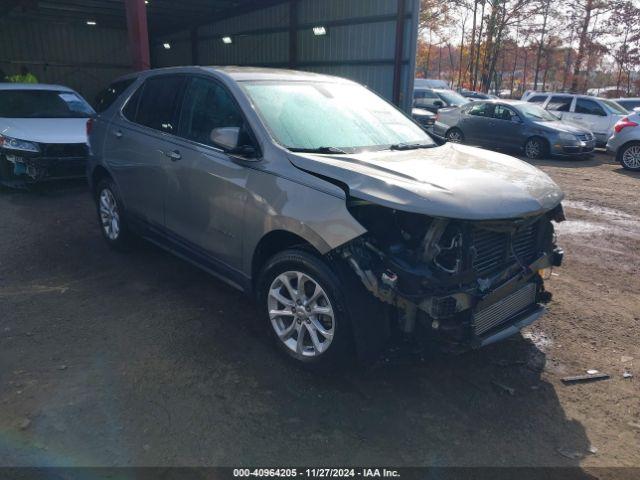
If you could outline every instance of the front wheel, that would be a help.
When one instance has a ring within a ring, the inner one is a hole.
[[[623,146],[618,153],[618,160],[623,167],[628,170],[633,171],[640,171],[640,142],[633,142]]]
[[[341,291],[341,283],[338,277],[325,262],[316,256],[303,250],[291,249],[282,252],[271,258],[263,269],[258,282],[258,297],[259,307],[264,311],[268,327],[281,351],[300,364],[320,370],[332,370],[345,365],[352,351],[352,332],[350,315]]]
[[[526,157],[530,159],[540,159],[546,156],[547,151],[547,147],[544,141],[539,138],[535,137],[527,140],[524,147],[524,152]]]

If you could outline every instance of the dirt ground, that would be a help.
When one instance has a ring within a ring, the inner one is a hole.
[[[281,357],[255,322],[256,310],[245,297],[181,260],[148,245],[127,254],[112,253],[100,237],[93,205],[82,182],[51,186],[34,193],[0,191],[0,465],[221,465],[576,466],[599,476],[597,466],[640,466],[640,175],[629,174],[600,153],[592,160],[537,162],[565,190],[568,221],[559,227],[559,243],[566,249],[565,265],[555,271],[547,286],[555,295],[547,315],[521,336],[470,354],[421,360],[409,355],[386,355],[378,364],[326,378],[299,370]],[[559,381],[564,375],[584,373],[588,368],[611,374],[610,380],[569,386]],[[636,376],[623,379],[625,369]]]

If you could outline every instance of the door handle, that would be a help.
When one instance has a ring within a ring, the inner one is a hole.
[[[165,156],[166,156],[172,160],[172,161],[176,161],[181,159],[182,158],[180,152],[177,150],[169,151],[169,150],[163,152]]]
[[[114,134],[117,139],[119,139],[123,137],[123,132],[121,130],[118,130],[114,131]]]

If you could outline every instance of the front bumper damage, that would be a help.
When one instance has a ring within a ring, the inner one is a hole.
[[[44,146],[42,152],[36,153],[0,149],[0,183],[9,186],[17,186],[51,180],[57,180],[84,177],[88,155],[88,147],[84,144],[70,144],[68,145]]]
[[[552,221],[561,222],[564,218],[561,205],[539,217],[493,222],[472,222],[430,218],[418,215],[409,215],[361,203],[350,210],[369,229],[368,233],[341,247],[337,251],[359,278],[369,292],[382,302],[394,306],[392,318],[401,332],[421,338],[435,339],[448,350],[456,351],[482,347],[511,336],[543,315],[545,303],[551,301],[551,294],[545,290],[542,273],[562,264],[563,252],[555,244]],[[421,221],[429,225],[423,229],[415,226]],[[394,235],[394,229],[400,229],[400,235]],[[374,214],[366,213],[368,207]]]

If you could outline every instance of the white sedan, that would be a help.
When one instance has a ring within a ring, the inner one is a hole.
[[[89,105],[78,93],[67,87],[55,85],[35,84],[0,83],[0,183],[10,186],[16,186],[46,180],[84,176],[88,153],[87,132],[87,121],[96,114]]]

